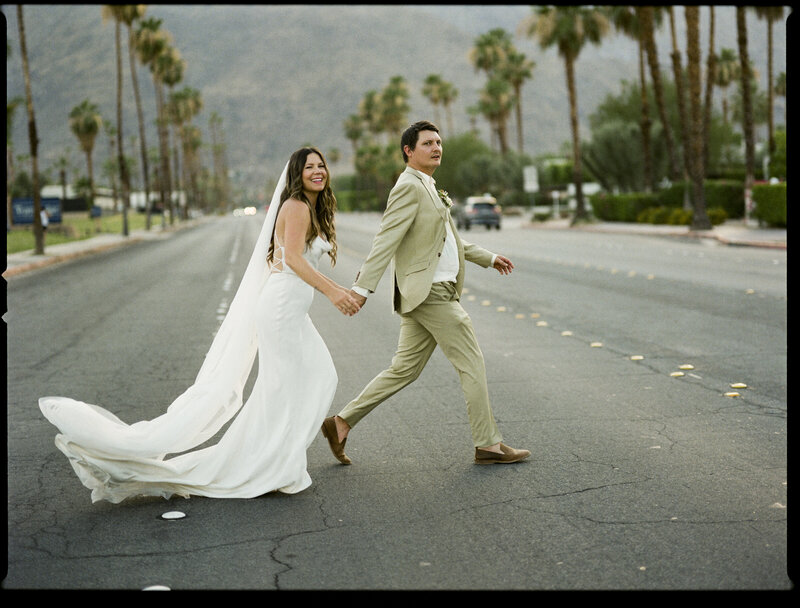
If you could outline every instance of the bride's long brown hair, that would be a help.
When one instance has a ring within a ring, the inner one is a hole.
[[[286,184],[280,196],[279,209],[287,199],[292,198],[304,202],[310,209],[311,221],[306,236],[306,245],[310,245],[317,235],[323,236],[333,247],[328,254],[331,259],[332,266],[336,264],[337,248],[335,229],[335,215],[337,204],[335,196],[331,188],[331,178],[327,162],[321,152],[315,147],[308,146],[295,151],[290,158],[287,169]],[[317,155],[322,159],[326,172],[326,180],[324,189],[318,194],[315,205],[311,204],[303,189],[302,176],[307,157],[312,153]],[[267,260],[272,261],[274,250],[274,239],[275,227],[268,251]]]

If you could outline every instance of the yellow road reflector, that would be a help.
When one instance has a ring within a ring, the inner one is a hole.
[[[530,314],[531,318],[539,318],[540,316],[540,314],[538,313],[532,313]]]
[[[601,347],[602,347],[602,343],[600,342],[593,342],[589,345],[592,347],[596,347],[594,348]]]
[[[679,369],[686,370],[690,370],[694,369],[694,366],[690,364],[684,364],[679,366]]]
[[[741,395],[737,392],[726,392],[724,395],[724,396],[729,397],[737,397]]]
[[[496,308],[497,312],[504,312],[506,311],[506,307],[502,306],[500,306]]]
[[[525,315],[521,313],[517,313],[515,316],[516,319],[524,319],[525,317]]]
[[[567,330],[568,331],[562,331],[561,334],[563,336],[571,336],[573,335],[572,332]]]
[[[630,357],[630,359],[635,361],[642,360],[645,358],[641,355],[634,355]]]
[[[672,372],[670,375],[673,377],[680,377],[684,376],[684,373],[679,371],[675,371],[677,372]]]
[[[747,385],[743,383],[734,383],[730,385],[731,388],[742,389],[747,388]]]
[[[538,321],[536,324],[538,326],[545,327],[549,324],[545,321]]]
[[[484,306],[490,306],[491,304],[492,303],[488,300],[484,300],[480,303]]]
[[[747,289],[745,292],[746,294],[751,295],[755,293],[755,290],[751,289]]]

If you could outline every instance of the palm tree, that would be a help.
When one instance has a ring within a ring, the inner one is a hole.
[[[351,142],[353,149],[353,158],[355,164],[358,148],[358,143],[363,135],[363,129],[364,129],[361,117],[355,114],[351,114],[344,122],[343,126],[344,128],[346,138]]]
[[[369,90],[364,96],[359,104],[359,116],[368,132],[375,137],[384,130],[381,114],[381,103],[379,93],[374,90]]]
[[[681,55],[678,47],[673,6],[667,7],[669,17],[672,48],[671,56],[673,73],[675,83],[683,153],[683,174],[688,186],[688,177],[691,173],[689,149],[690,145],[689,122],[686,105],[685,76],[681,63]],[[689,195],[688,188],[684,188],[683,207],[687,210],[691,209],[691,199]]]
[[[474,66],[476,71],[483,70],[489,77],[506,62],[509,53],[513,47],[510,34],[501,28],[496,28],[486,33],[481,35],[475,40],[474,47],[470,50],[469,57]]]
[[[17,19],[20,37],[20,43],[25,89],[25,96],[28,119],[28,131],[31,154],[33,191],[33,222],[35,242],[35,255],[44,255],[44,232],[42,227],[40,215],[41,211],[41,195],[39,183],[38,162],[38,141],[31,85],[29,63],[27,49],[22,5],[17,6]]]
[[[727,125],[728,121],[728,108],[727,89],[730,84],[739,79],[739,60],[734,50],[727,48],[722,48],[715,67],[715,73],[714,84],[723,89],[722,109],[723,107],[723,120]]]
[[[608,17],[617,30],[636,40],[638,45],[639,71],[641,103],[641,117],[640,128],[642,143],[642,155],[645,191],[653,191],[652,153],[650,141],[651,127],[645,70],[645,47],[643,39],[640,15],[632,5],[614,5],[606,8]]]
[[[398,136],[406,125],[408,113],[410,111],[409,100],[410,94],[408,85],[404,77],[398,75],[390,78],[390,82],[387,85],[381,92],[380,96],[382,121],[386,129],[387,133],[391,136]]]
[[[684,8],[687,28],[687,60],[689,81],[690,137],[689,147],[687,151],[690,155],[690,177],[692,185],[692,201],[694,210],[692,222],[692,228],[698,230],[711,229],[711,224],[706,213],[704,193],[702,156],[703,152],[703,126],[701,102],[701,84],[700,61],[699,32],[699,6],[687,6]]]
[[[128,34],[128,53],[129,65],[138,121],[140,152],[142,164],[143,185],[146,208],[146,230],[151,228],[150,188],[148,162],[146,150],[145,125],[138,82],[136,61],[137,37],[133,29],[133,24],[144,16],[148,5],[110,5],[110,9],[117,21],[125,24]]]
[[[161,20],[152,18],[147,20],[140,20],[138,29],[131,32],[133,42],[130,46],[142,65],[147,66],[151,65],[155,58],[166,48],[169,43],[168,35],[160,29]],[[149,231],[151,226],[152,206],[149,194],[150,175],[149,170],[149,156],[147,148],[142,107],[136,83],[134,89],[136,95],[140,137],[140,151],[142,158],[142,168],[144,176],[146,213],[146,226]],[[131,72],[136,82],[136,71],[132,65]]]
[[[741,92],[743,104],[743,127],[745,142],[745,221],[749,220],[752,203],[751,198],[752,187],[754,179],[754,130],[753,111],[751,97],[751,79],[752,73],[748,53],[748,45],[746,23],[746,7],[737,6],[736,11],[737,33],[737,42],[739,51]]]
[[[441,100],[441,89],[443,80],[440,74],[429,74],[425,80],[422,89],[422,94],[430,101],[433,106],[434,114],[434,122],[438,125],[440,124],[439,107]]]
[[[123,220],[122,235],[129,236],[128,213],[130,206],[130,180],[127,169],[127,163],[124,157],[124,138],[122,105],[123,85],[121,35],[121,29],[122,23],[129,11],[129,5],[104,5],[101,9],[103,20],[113,19],[115,26],[115,40],[117,75],[117,128],[117,154],[123,202]]]
[[[158,121],[160,136],[162,159],[162,176],[164,180],[164,192],[166,196],[166,203],[169,209],[169,221],[171,226],[174,222],[174,206],[172,192],[172,173],[170,169],[169,119],[164,87],[173,88],[182,78],[185,64],[181,58],[179,52],[176,48],[168,46],[154,60],[150,67],[153,75],[158,103],[161,109],[160,117]]]
[[[163,92],[158,65],[162,57],[170,53],[171,35],[161,28],[162,19],[150,18],[141,21],[136,34],[136,50],[142,64],[149,67],[153,82],[156,99],[156,121],[159,144],[159,162],[160,166],[158,171],[162,218],[162,227],[166,225],[165,211],[169,205],[171,211],[170,179],[169,160]]]
[[[489,121],[496,137],[502,154],[506,154],[508,150],[507,129],[507,121],[515,102],[512,89],[508,81],[494,76],[488,82],[480,94],[478,105],[479,110]]]
[[[119,197],[117,177],[119,171],[118,164],[118,159],[116,159],[115,151],[117,130],[111,121],[103,119],[103,130],[109,141],[109,157],[101,166],[101,175],[109,178],[111,183],[112,197],[114,204],[114,213],[118,212]]]
[[[662,125],[662,131],[668,154],[669,160],[670,176],[672,180],[677,180],[680,174],[680,170],[664,99],[662,83],[654,32],[661,19],[661,13],[652,6],[637,6],[635,9],[640,20],[641,33],[646,52],[654,89],[655,99]]]
[[[94,200],[94,177],[92,159],[92,153],[96,136],[100,133],[103,126],[103,120],[96,105],[86,99],[71,110],[69,117],[69,127],[78,139],[81,147],[86,156],[88,173],[89,193],[87,204],[90,218]]]
[[[768,82],[767,86],[768,104],[768,144],[769,154],[773,155],[775,150],[775,146],[773,116],[774,93],[773,76],[773,23],[783,18],[783,6],[774,6],[772,7],[754,7],[758,18],[767,20],[768,59],[767,78]]]
[[[714,84],[714,77],[716,70],[716,62],[717,58],[714,49],[715,25],[715,16],[714,5],[709,6],[710,12],[709,35],[709,47],[707,59],[706,80],[706,92],[704,110],[704,127],[703,154],[704,174],[707,173],[709,162],[709,145],[712,105],[712,99]]]
[[[195,148],[192,139],[196,137],[199,132],[191,124],[192,119],[202,110],[202,98],[199,91],[190,87],[184,87],[182,90],[171,94],[168,106],[168,113],[171,122],[180,136],[181,142],[181,147],[184,151],[183,176],[184,187],[196,184]],[[188,219],[188,206],[184,210],[184,218]],[[197,192],[193,190],[195,201],[197,198]],[[186,152],[190,151],[190,155],[187,159]]]
[[[447,119],[447,127],[451,137],[455,134],[451,106],[452,104],[458,96],[458,91],[452,83],[448,81],[442,81],[440,89],[440,96],[441,102],[444,108]]]
[[[498,83],[505,80],[502,75],[502,71],[514,49],[510,34],[501,28],[496,28],[479,36],[470,52],[469,57],[476,71],[484,71],[488,79],[488,83],[481,94],[481,99],[477,106],[490,123],[493,135],[499,140],[501,152],[505,154],[508,147],[506,141],[506,124],[510,110],[510,106],[507,112],[505,106],[510,102],[504,86]]]
[[[214,182],[213,188],[217,199],[217,210],[220,212],[226,208],[229,200],[229,186],[227,173],[226,148],[222,131],[222,119],[217,112],[212,112],[208,122],[212,140],[212,150]]]
[[[513,50],[508,56],[506,61],[501,68],[502,75],[510,84],[514,90],[517,130],[517,145],[518,151],[521,155],[524,151],[523,136],[523,126],[521,104],[521,88],[525,81],[531,78],[533,69],[536,65],[534,61],[528,59],[523,53]]]
[[[598,10],[581,6],[546,6],[534,8],[534,14],[524,21],[522,27],[527,35],[538,38],[541,47],[546,48],[555,45],[564,61],[569,100],[573,155],[573,176],[575,184],[577,208],[573,223],[587,220],[588,216],[583,196],[580,145],[577,104],[577,93],[575,85],[574,65],[581,50],[587,42],[598,44],[604,35],[608,32],[609,24],[605,16]]]

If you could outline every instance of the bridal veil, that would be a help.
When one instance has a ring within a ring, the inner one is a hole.
[[[282,173],[273,195],[255,247],[238,289],[212,343],[193,384],[170,404],[165,413],[153,419],[127,424],[105,408],[64,397],[44,397],[39,400],[39,406],[45,417],[60,430],[55,443],[69,459],[79,477],[84,478],[80,462],[82,453],[86,451],[116,460],[137,459],[163,459],[169,454],[176,454],[196,447],[212,437],[232,418],[243,405],[243,392],[257,354],[256,319],[256,300],[270,272],[266,258],[288,169],[288,163]]]

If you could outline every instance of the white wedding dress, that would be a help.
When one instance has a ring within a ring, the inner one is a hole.
[[[329,351],[308,315],[315,290],[284,264],[277,263],[271,268],[266,265],[266,245],[273,231],[280,183],[242,283],[194,384],[171,404],[163,416],[129,425],[104,408],[63,397],[43,397],[38,401],[42,412],[60,431],[54,443],[66,455],[82,483],[91,490],[92,501],[106,500],[115,503],[136,495],[233,498],[250,498],[274,491],[296,494],[312,484],[307,469],[307,449],[318,432],[334,397],[338,379]],[[328,242],[318,236],[303,255],[315,269],[321,257],[332,248]],[[249,396],[242,406],[242,392],[258,350],[258,374]],[[230,425],[216,444],[193,450],[220,431],[229,420]],[[283,252],[276,246],[276,262]]]

